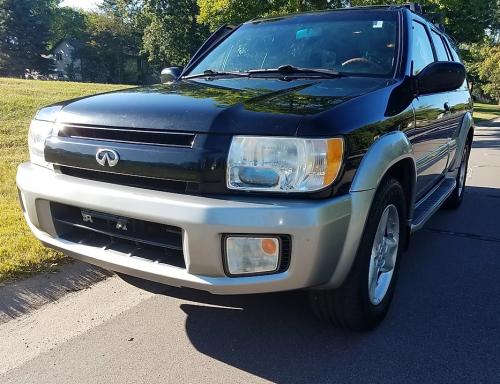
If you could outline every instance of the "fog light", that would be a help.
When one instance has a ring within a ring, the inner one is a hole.
[[[280,244],[279,238],[271,237],[258,237],[228,236],[225,242],[225,252],[227,272],[232,275],[259,274],[276,272],[279,266]]]

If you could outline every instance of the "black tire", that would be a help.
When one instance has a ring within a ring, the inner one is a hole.
[[[356,258],[349,274],[342,286],[334,290],[310,290],[310,303],[315,314],[322,320],[330,323],[337,327],[358,331],[367,331],[376,327],[384,318],[389,308],[397,280],[401,256],[406,240],[406,200],[403,188],[399,182],[392,178],[387,178],[381,184],[375,196],[370,210]],[[383,299],[377,306],[372,303],[369,296],[368,280],[371,256],[376,233],[383,211],[391,204],[396,207],[399,217],[399,242],[396,261],[391,282]]]
[[[461,180],[461,175],[460,168],[457,174],[456,180],[456,184],[455,188],[452,193],[444,203],[443,207],[447,209],[457,209],[462,203],[465,191],[467,177],[468,165],[471,147],[471,142],[469,139],[466,144],[462,153],[462,158],[461,167],[464,163],[465,169],[464,180]]]

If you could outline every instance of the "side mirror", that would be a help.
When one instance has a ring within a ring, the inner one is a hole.
[[[178,79],[181,74],[183,69],[180,67],[167,67],[169,68],[164,68],[161,72],[161,81],[162,83],[166,83],[174,81]]]
[[[466,71],[463,64],[455,62],[435,62],[430,64],[415,76],[416,86],[416,90],[418,94],[428,94],[452,91],[461,87],[466,78]]]

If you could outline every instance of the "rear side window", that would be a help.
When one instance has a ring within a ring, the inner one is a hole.
[[[446,38],[445,39],[445,40],[450,51],[454,62],[461,62],[461,60],[457,52],[457,50],[455,46]]]
[[[431,44],[425,26],[417,22],[413,22],[413,49],[412,53],[413,65],[413,74],[416,75],[430,63],[434,62],[434,56]]]
[[[435,47],[438,61],[449,61],[446,48],[440,35],[434,31],[431,31],[432,41],[433,39],[434,47]]]

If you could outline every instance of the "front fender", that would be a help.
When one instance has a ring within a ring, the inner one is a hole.
[[[412,146],[405,134],[399,130],[382,135],[369,149],[363,158],[354,178],[350,191],[351,197],[351,215],[342,252],[335,267],[335,271],[328,283],[318,288],[334,289],[342,285],[350,270],[355,259],[364,230],[366,222],[376,191],[382,180],[392,166],[403,160],[408,160],[412,163],[411,178],[411,192],[409,217],[411,217],[415,196],[416,174],[416,165]]]
[[[416,183],[416,165],[412,146],[407,136],[401,131],[393,131],[382,136],[371,146],[363,158],[354,178],[351,187],[351,192],[359,192],[377,188],[385,175],[390,168],[401,160],[409,159],[413,166],[414,174],[412,177]]]

